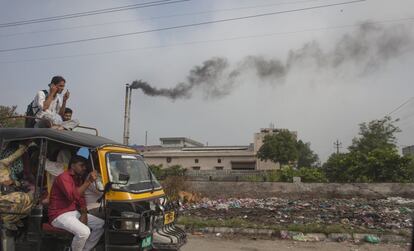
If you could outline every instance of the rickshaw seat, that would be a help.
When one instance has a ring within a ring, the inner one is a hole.
[[[61,234],[72,235],[71,233],[65,230],[58,228],[55,227],[48,223],[43,223],[42,226],[43,231],[47,232],[48,233]]]

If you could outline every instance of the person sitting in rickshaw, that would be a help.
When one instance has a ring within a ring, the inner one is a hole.
[[[68,170],[59,175],[55,180],[52,187],[50,195],[48,211],[49,221],[52,226],[71,232],[74,236],[71,246],[71,251],[91,250],[98,242],[104,231],[104,221],[92,215],[88,214],[84,194],[85,190],[97,179],[95,170],[89,173],[86,179],[82,179],[86,171],[87,159],[77,155],[72,157],[69,163]]]
[[[34,127],[37,128],[51,128],[63,130],[71,130],[79,125],[79,123],[77,120],[67,119],[69,112],[66,108],[66,104],[70,96],[70,92],[68,90],[64,93],[66,81],[62,76],[54,76],[51,81],[49,85],[49,90],[38,91],[36,95],[33,100],[29,106],[32,114],[37,118]]]
[[[0,212],[9,212],[13,214],[2,214],[1,217],[3,227],[10,230],[17,230],[17,227],[22,227],[23,225],[21,219],[28,215],[33,205],[33,199],[32,194],[25,192],[24,188],[21,184],[21,179],[23,171],[23,164],[21,158],[28,148],[29,142],[22,144],[16,150],[11,151],[10,148],[2,152],[0,163],[0,183],[1,187],[0,196]]]
[[[33,114],[39,119],[36,122],[35,127],[51,127],[55,125],[59,125],[63,123],[62,117],[64,113],[66,107],[66,103],[69,98],[69,92],[66,92],[63,96],[62,94],[64,90],[66,81],[63,77],[59,76],[54,76],[50,82],[48,91],[44,90],[37,93],[32,103],[31,107],[33,110]]]

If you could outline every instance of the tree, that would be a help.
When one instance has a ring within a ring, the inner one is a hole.
[[[348,149],[350,153],[336,154],[332,154],[323,167],[327,177],[330,181],[341,182],[409,182],[413,180],[414,176],[414,162],[408,157],[403,157],[399,155],[396,143],[396,134],[401,130],[393,124],[396,122],[389,117],[384,117],[384,119],[374,120],[368,123],[364,123],[360,124],[360,128],[359,137],[354,138],[352,144]]]
[[[270,160],[275,163],[280,163],[281,165],[285,165],[298,159],[298,151],[296,145],[297,144],[295,135],[294,135],[288,130],[282,130],[277,133],[265,136],[263,143],[257,154],[258,158],[261,160]]]
[[[296,145],[296,146],[298,153],[298,167],[315,167],[319,166],[319,158],[317,154],[312,151],[310,147],[310,143],[305,143],[301,140],[299,140]]]
[[[356,161],[356,155],[349,153],[333,153],[329,158],[323,166],[322,168],[328,180],[332,182],[356,182],[358,177],[359,177],[359,173],[356,172],[358,169]]]
[[[359,137],[353,138],[352,144],[349,148],[350,151],[356,151],[367,154],[372,151],[376,149],[381,149],[385,148],[396,149],[396,133],[402,131],[393,123],[397,121],[392,120],[388,115],[382,119],[372,121],[368,123],[361,123],[360,128]]]
[[[20,115],[16,112],[17,106],[6,106],[0,105],[0,127],[24,127],[24,119],[22,118],[10,119],[6,119],[6,118],[15,116],[19,116]]]

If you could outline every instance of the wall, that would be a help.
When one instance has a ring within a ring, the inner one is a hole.
[[[165,167],[176,165],[180,165],[185,168],[192,170],[192,166],[198,166],[202,168],[199,170],[215,170],[215,167],[223,167],[224,170],[231,170],[231,161],[255,161],[255,158],[251,156],[203,156],[200,154],[195,153],[194,156],[178,156],[171,157],[171,162],[167,164],[167,157],[155,157],[148,154],[145,156],[145,160],[148,164],[152,164],[157,165],[161,164]],[[195,163],[195,159],[198,159],[198,163]],[[218,163],[218,159],[220,159],[222,163]]]
[[[353,184],[325,183],[284,183],[262,182],[219,182],[197,181],[187,181],[190,189],[195,192],[199,193],[203,196],[214,198],[228,198],[232,197],[247,198],[287,197],[286,198],[312,197],[319,198],[345,198],[360,197],[373,198],[398,197],[414,198],[414,183],[405,184],[397,183],[375,183],[371,184],[361,183]]]

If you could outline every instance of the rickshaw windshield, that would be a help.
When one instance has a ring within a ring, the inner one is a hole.
[[[140,192],[148,190],[160,188],[161,187],[159,183],[151,172],[149,168],[145,163],[142,158],[138,155],[133,154],[117,153],[107,153],[107,161],[109,177],[109,180],[114,183],[113,187],[117,189],[123,190],[131,192]],[[126,175],[130,178],[125,179]]]

